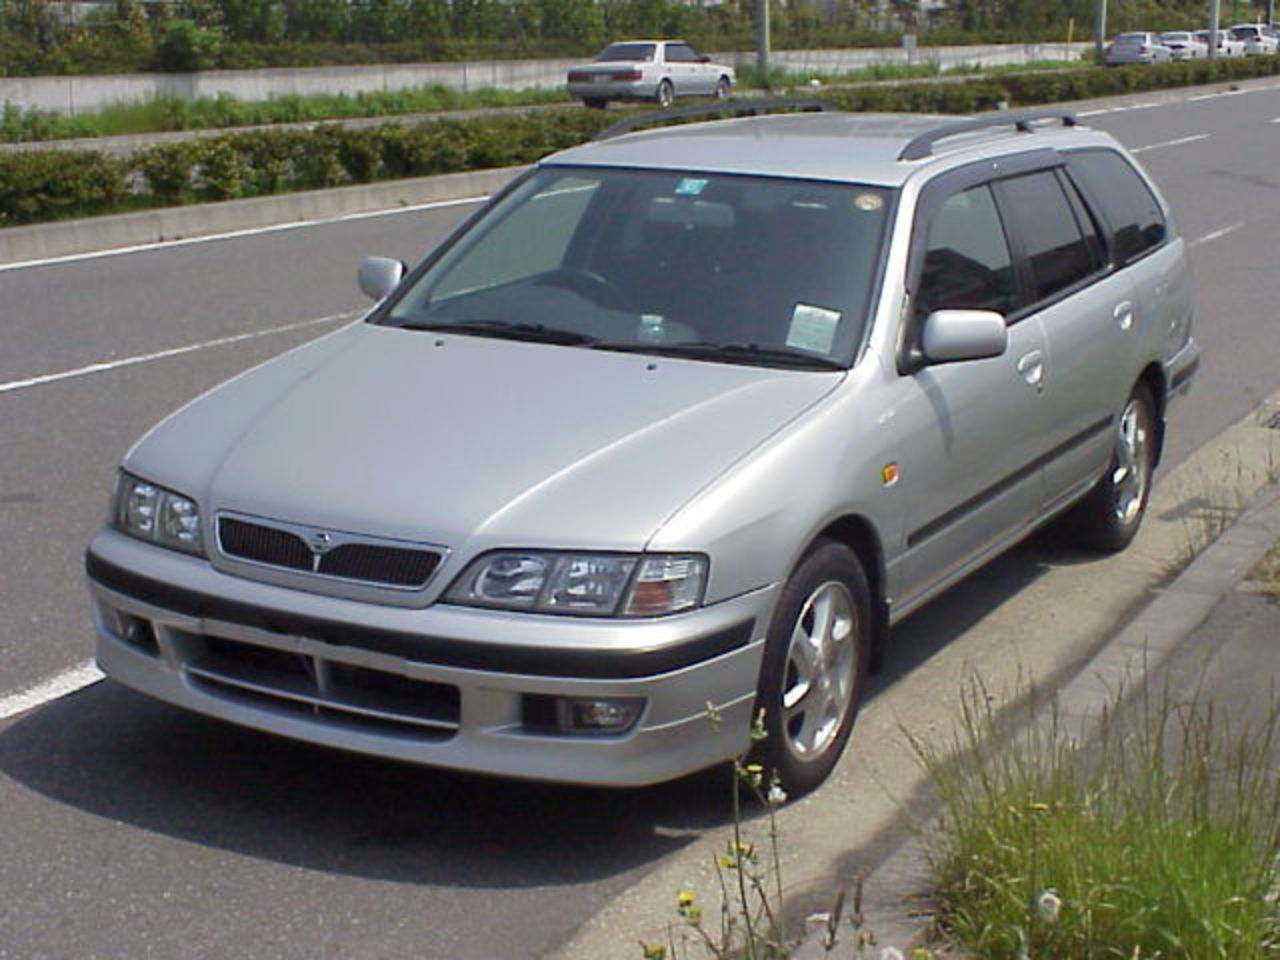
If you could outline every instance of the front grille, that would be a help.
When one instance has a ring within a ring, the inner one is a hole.
[[[185,667],[189,683],[206,694],[250,706],[359,731],[391,734],[432,741],[449,740],[459,727],[460,693],[456,686],[417,679],[384,671],[219,637],[200,637]]]
[[[223,553],[231,557],[276,567],[387,586],[416,589],[425,586],[441,559],[440,553],[430,549],[387,545],[333,535],[347,540],[323,552],[314,551],[301,534],[285,528],[224,516],[218,520],[219,545]]]

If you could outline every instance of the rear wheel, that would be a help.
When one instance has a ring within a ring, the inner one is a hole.
[[[656,90],[655,99],[658,104],[663,107],[668,107],[674,102],[674,92],[673,87],[670,81],[664,79],[659,84]]]
[[[816,787],[826,778],[844,750],[857,712],[871,644],[870,594],[863,567],[855,554],[845,545],[827,540],[806,555],[785,585],[767,637],[756,708],[764,711],[765,739],[755,746],[754,756],[789,795],[798,796]]]
[[[1137,533],[1148,503],[1158,444],[1155,404],[1148,386],[1139,383],[1128,399],[1116,425],[1113,454],[1107,469],[1094,488],[1076,508],[1074,517],[1083,539],[1089,546],[1104,552],[1116,552],[1125,548]]]
[[[596,98],[592,97],[583,99],[584,106],[593,109],[603,109],[607,106],[608,100],[601,98]]]

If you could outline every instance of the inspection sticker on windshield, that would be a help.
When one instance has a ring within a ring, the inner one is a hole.
[[[839,312],[812,305],[797,303],[794,308],[786,343],[790,347],[823,354],[829,354],[833,346],[836,332],[841,316]]]
[[[692,178],[682,178],[677,186],[674,193],[679,196],[697,196],[701,194],[707,185],[708,179]]]

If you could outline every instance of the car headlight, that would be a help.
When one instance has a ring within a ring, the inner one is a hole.
[[[628,555],[527,551],[500,551],[483,556],[471,564],[446,593],[446,602],[503,609],[588,616],[644,617],[671,614],[699,606],[706,580],[707,559],[699,555]]]
[[[116,486],[113,515],[116,528],[132,536],[170,548],[194,554],[203,554],[203,548],[199,514],[197,504],[189,498],[121,471]]]

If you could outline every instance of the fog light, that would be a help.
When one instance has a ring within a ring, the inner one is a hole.
[[[640,716],[645,701],[639,698],[593,699],[567,698],[567,718],[570,731],[621,733],[633,726]]]
[[[159,655],[159,645],[153,628],[150,622],[104,604],[101,608],[104,622],[109,632],[124,642],[153,656]]]

